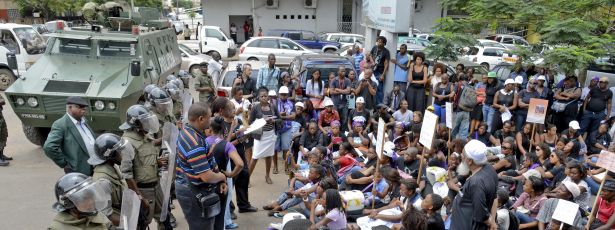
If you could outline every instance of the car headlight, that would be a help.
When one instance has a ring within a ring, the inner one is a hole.
[[[37,107],[38,105],[38,101],[35,97],[32,97],[28,98],[27,102],[30,107]]]
[[[108,109],[111,110],[115,110],[116,108],[116,104],[112,102],[109,102],[107,105]]]
[[[23,98],[19,97],[16,99],[16,104],[20,106],[23,106],[25,104],[25,100]]]
[[[95,100],[94,106],[96,110],[100,110],[99,111],[104,109],[105,107],[104,102],[103,102],[99,100],[97,100],[96,102]]]

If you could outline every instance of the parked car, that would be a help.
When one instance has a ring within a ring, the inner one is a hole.
[[[429,34],[423,33],[425,34],[415,34],[415,37],[428,40],[429,41],[433,40],[434,36],[433,34]]]
[[[356,45],[354,44],[361,46],[362,48],[365,42],[365,37],[362,35],[357,34],[341,33],[320,33],[319,36],[320,40],[325,41],[335,42],[339,42],[341,45],[341,47],[351,46]]]
[[[412,53],[415,51],[421,51],[425,49],[426,47],[431,45],[432,43],[428,40],[416,37],[398,37],[397,48],[399,51],[401,44],[406,44],[408,52]]]
[[[218,61],[224,58],[229,58],[234,57],[237,53],[237,48],[235,43],[233,39],[230,39],[230,36],[226,35],[224,31],[220,27],[207,25],[204,25],[200,28],[198,40],[200,43],[199,47],[202,53],[206,54]]]
[[[476,46],[474,47],[469,47],[469,50],[464,58],[472,62],[477,63],[484,66],[486,69],[490,69],[495,66],[503,62],[513,63],[517,60],[516,56],[509,53],[507,49],[503,48],[487,47]]]
[[[323,52],[334,52],[341,48],[341,44],[337,42],[333,42],[325,41],[321,40],[314,32],[301,30],[270,30],[264,35],[269,36],[276,36],[288,38],[293,40],[301,44],[310,49],[315,49],[320,50]]]
[[[259,70],[261,67],[266,65],[268,63],[261,61],[230,61],[225,69],[217,76],[213,78],[217,91],[217,96],[222,97],[231,97],[232,84],[237,77],[240,76],[237,71],[239,65],[239,69],[243,69],[243,65],[247,63],[251,65],[252,71],[250,77],[255,83],[259,72]]]
[[[328,77],[331,72],[337,73],[339,67],[341,66],[345,67],[347,72],[354,69],[354,60],[348,57],[339,56],[335,55],[313,54],[307,54],[305,55],[301,55],[294,58],[289,67],[289,73],[291,76],[298,75],[300,80],[300,84],[303,89],[305,89],[306,83],[309,78],[311,78],[311,73],[315,70],[320,70],[321,74],[321,79],[328,85]]]
[[[516,46],[524,46],[528,48],[529,44],[523,37],[515,35],[499,34],[495,34],[497,35],[491,35],[486,37],[486,39],[493,40],[498,42],[502,44],[507,48],[512,50],[516,49]]]
[[[493,40],[483,39],[477,39],[480,45],[481,46],[486,47],[490,47],[499,48],[508,49],[507,47],[500,43]]]
[[[188,70],[192,74],[193,70],[199,68],[199,64],[203,62],[208,62],[213,59],[208,55],[202,54],[193,49],[192,49],[187,46],[183,44],[178,44],[182,59],[182,63],[180,69],[184,70]]]
[[[242,61],[266,61],[269,54],[275,54],[277,63],[281,65],[287,65],[297,56],[304,54],[314,54],[315,52],[304,46],[290,39],[283,37],[254,37],[243,43],[240,49],[239,59]]]

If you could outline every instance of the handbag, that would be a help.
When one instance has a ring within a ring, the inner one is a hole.
[[[570,103],[575,102],[573,101],[567,103],[558,101],[554,101],[551,107],[551,109],[555,112],[563,112]]]

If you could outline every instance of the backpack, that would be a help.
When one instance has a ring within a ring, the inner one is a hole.
[[[509,226],[508,230],[519,230],[520,222],[518,218],[516,216],[513,211],[509,210],[508,209],[509,222]]]
[[[460,96],[459,101],[459,106],[460,106],[465,110],[473,110],[474,108],[477,104],[477,96],[475,91],[471,86],[467,85],[465,85]]]

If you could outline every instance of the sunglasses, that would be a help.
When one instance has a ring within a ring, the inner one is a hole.
[[[599,81],[599,83],[608,83],[608,81]]]

